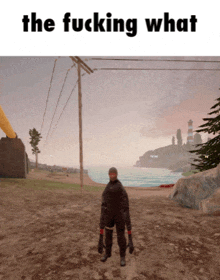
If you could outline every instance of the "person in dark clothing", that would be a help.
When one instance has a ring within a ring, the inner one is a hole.
[[[103,242],[104,227],[105,229],[105,247],[106,251],[104,256],[100,260],[104,262],[108,259],[107,258],[111,257],[112,242],[113,228],[116,224],[117,239],[120,250],[120,255],[121,259],[120,263],[122,267],[126,265],[125,258],[126,252],[126,248],[129,247],[129,251],[132,255],[134,249],[131,232],[131,225],[129,209],[129,202],[127,193],[121,183],[117,178],[117,169],[113,167],[109,169],[109,176],[110,180],[102,194],[101,214],[100,221],[100,235],[98,247],[98,252],[102,255],[104,245]],[[128,237],[129,241],[128,246],[126,246],[125,229],[125,224],[128,232]]]

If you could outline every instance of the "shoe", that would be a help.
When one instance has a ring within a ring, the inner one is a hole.
[[[120,265],[123,266],[127,265],[126,264],[125,257],[121,257]]]
[[[107,258],[111,257],[110,256],[105,254],[106,255],[102,256],[101,261],[104,262],[108,259]]]

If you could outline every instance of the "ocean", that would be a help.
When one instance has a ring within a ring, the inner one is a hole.
[[[128,167],[118,167],[118,178],[124,186],[139,187],[149,187],[158,186],[162,184],[175,184],[179,179],[183,177],[181,173],[173,172],[167,169],[159,168],[150,168]],[[88,174],[93,181],[100,183],[107,184],[109,181],[108,173],[109,167],[87,167]]]

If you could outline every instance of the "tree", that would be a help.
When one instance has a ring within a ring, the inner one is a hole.
[[[186,151],[189,151],[191,148],[190,142],[187,142],[185,146]]]
[[[200,134],[198,133],[197,132],[194,136],[194,145],[201,144],[202,144],[202,139]]]
[[[212,111],[207,115],[217,114],[217,116],[212,118],[203,118],[203,120],[207,122],[200,126],[198,126],[202,128],[195,131],[198,132],[205,132],[209,134],[211,133],[215,135],[216,134],[218,135],[217,136],[211,139],[210,139],[206,142],[205,143],[196,145],[200,149],[191,150],[190,153],[194,153],[198,155],[198,159],[194,159],[194,162],[199,162],[199,164],[191,164],[201,171],[207,170],[215,167],[219,164],[220,160],[220,106],[220,98],[217,98],[217,103],[210,108],[212,109],[216,109]]]
[[[176,134],[177,138],[177,144],[180,148],[182,145],[182,140],[181,129],[178,129],[177,132],[177,136]]]
[[[40,138],[42,138],[40,133],[34,128],[29,130],[30,140],[32,141],[28,142],[31,144],[32,148],[32,153],[35,154],[36,158],[36,168],[38,168],[38,153],[40,153],[40,151],[38,147],[39,141],[40,143]]]
[[[175,137],[173,135],[172,140],[172,145],[175,145]]]

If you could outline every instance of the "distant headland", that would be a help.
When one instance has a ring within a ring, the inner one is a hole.
[[[177,144],[175,144],[175,136],[172,137],[172,144],[167,146],[152,150],[147,151],[144,155],[140,156],[139,159],[134,166],[136,167],[157,168],[164,168],[172,170],[174,172],[187,172],[192,170],[191,164],[193,163],[194,159],[196,159],[196,155],[192,155],[189,151],[196,148],[196,144],[201,144],[202,140],[201,135],[197,133],[193,135],[193,121],[189,119],[188,126],[188,134],[186,144],[182,144],[182,137],[180,128],[177,131],[176,137],[177,139]]]

